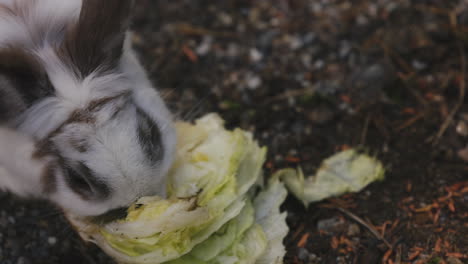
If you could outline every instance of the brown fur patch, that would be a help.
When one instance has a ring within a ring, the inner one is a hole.
[[[129,94],[126,92],[115,96],[102,98],[91,102],[90,103],[87,108],[74,111],[65,122],[64,122],[56,129],[50,133],[42,140],[37,143],[36,151],[34,152],[33,157],[37,159],[43,158],[48,155],[58,155],[57,151],[53,145],[50,140],[55,136],[61,132],[65,126],[74,123],[87,123],[92,124],[96,121],[92,113],[96,111],[101,107],[110,102],[124,96]],[[117,108],[116,111],[120,111]],[[78,147],[77,150],[81,150]],[[82,150],[86,151],[84,148]]]
[[[41,182],[44,193],[49,194],[55,192],[57,188],[57,184],[55,174],[54,172],[56,168],[55,164],[48,164],[43,170],[40,177],[40,182]]]
[[[83,153],[87,152],[90,148],[89,144],[84,140],[77,140],[71,139],[70,141],[70,145],[78,151],[78,152]]]
[[[32,158],[38,160],[43,158],[47,156],[56,156],[57,151],[48,138],[47,140],[42,140],[36,143],[35,150],[32,155]]]
[[[124,92],[115,96],[102,98],[93,101],[88,105],[87,110],[88,112],[92,112],[100,110],[103,106],[114,100],[118,99],[118,98],[130,95],[130,92]]]
[[[2,12],[3,14],[7,15],[11,16],[16,14],[15,13],[14,10],[7,6],[3,4],[0,4],[0,16]]]

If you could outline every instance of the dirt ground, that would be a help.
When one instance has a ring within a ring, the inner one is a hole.
[[[291,264],[367,264],[380,263],[455,264],[468,262],[468,106],[465,99],[468,49],[468,1],[375,0],[349,1],[325,0],[285,0],[259,1],[237,0],[212,1],[204,0],[139,0],[133,25],[135,46],[150,74],[178,118],[190,120],[209,112],[218,112],[226,119],[229,127],[240,127],[254,132],[259,141],[270,149],[265,169],[270,172],[288,166],[301,166],[307,174],[313,174],[323,159],[342,149],[356,147],[374,155],[388,168],[384,182],[374,183],[361,192],[331,199],[304,208],[295,198],[289,197],[283,208],[289,212],[288,220],[291,230],[285,242],[288,252],[284,263]],[[41,202],[20,201],[10,195],[0,194],[0,264],[114,263],[94,246],[83,244],[53,207]]]

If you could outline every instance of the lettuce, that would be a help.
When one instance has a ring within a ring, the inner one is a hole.
[[[254,200],[254,205],[256,213],[256,221],[263,229],[267,237],[268,245],[265,251],[256,262],[256,264],[279,264],[283,263],[283,258],[286,253],[286,250],[283,244],[283,240],[289,232],[289,229],[286,223],[286,219],[287,215],[286,212],[280,213],[280,207],[286,198],[287,194],[284,184],[279,181],[279,174],[275,174],[270,180],[266,189],[259,194]]]
[[[108,254],[121,263],[149,264],[164,263],[174,264],[193,263],[255,263],[260,259],[271,259],[270,254],[276,259],[281,260],[284,254],[282,240],[286,234],[285,214],[280,214],[279,207],[284,200],[286,191],[283,185],[278,182],[269,184],[256,195],[257,183],[263,180],[262,169],[267,149],[259,147],[253,139],[251,133],[237,129],[230,131],[224,128],[223,120],[215,114],[209,114],[192,124],[181,122],[177,124],[178,142],[175,161],[168,175],[167,198],[155,197],[143,197],[130,207],[125,218],[101,226],[97,226],[75,216],[69,215],[69,219],[77,228],[82,238],[97,244]]]
[[[346,192],[357,192],[373,181],[383,179],[384,169],[379,161],[353,150],[343,151],[325,160],[316,175],[305,178],[301,169],[284,169],[277,172],[264,184],[262,167],[266,157],[266,149],[258,146],[251,133],[238,129],[226,130],[222,119],[217,114],[209,114],[197,120],[194,124],[182,122],[176,124],[178,140],[175,162],[168,174],[167,198],[154,197],[143,197],[129,207],[125,218],[103,225],[97,225],[71,214],[66,214],[70,221],[76,228],[83,239],[95,243],[122,264],[281,264],[286,251],[282,241],[289,231],[286,221],[286,213],[280,211],[280,206],[285,200],[287,193],[285,186],[307,206],[311,202],[317,201]]]
[[[338,196],[347,192],[358,192],[371,183],[375,181],[383,180],[385,171],[381,162],[367,155],[358,153],[355,149],[350,149],[336,154],[324,161],[315,175],[305,178],[301,169],[284,169],[278,172],[277,176],[281,178],[285,183],[290,191],[307,206],[309,203],[319,201],[334,196]]]

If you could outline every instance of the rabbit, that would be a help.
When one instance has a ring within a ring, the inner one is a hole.
[[[84,217],[98,217],[128,206],[142,196],[155,195],[165,197],[166,175],[173,161],[176,143],[176,136],[173,118],[161,96],[151,83],[132,49],[129,24],[133,1],[129,0],[0,0],[0,190],[10,192],[21,197],[49,200],[67,213]]]

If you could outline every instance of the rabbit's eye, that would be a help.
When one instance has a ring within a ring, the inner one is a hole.
[[[104,199],[110,195],[110,189],[103,181],[98,179],[94,176],[92,172],[86,165],[80,163],[73,168],[69,167],[65,168],[65,177],[68,184],[70,188],[84,199],[87,200]]]
[[[163,153],[163,149],[161,141],[161,134],[158,125],[145,113],[141,110],[137,108],[138,124],[138,138],[143,149],[147,157],[153,162],[161,160]]]

